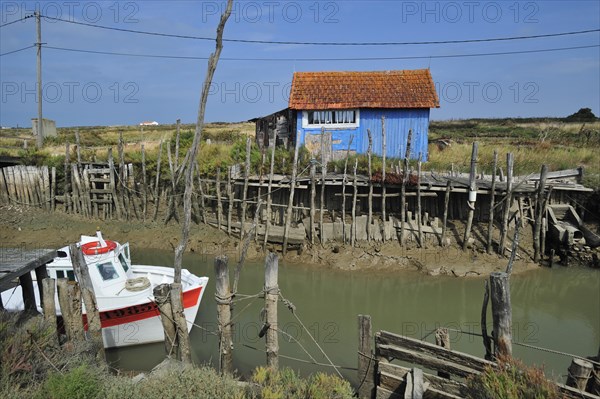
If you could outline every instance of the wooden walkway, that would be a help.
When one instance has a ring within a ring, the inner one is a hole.
[[[38,286],[40,293],[40,299],[42,296],[42,280],[47,277],[46,264],[57,256],[57,251],[50,249],[34,249],[30,250],[22,248],[0,248],[0,292],[8,289],[16,285],[14,280],[18,279],[23,291],[23,296],[26,310],[36,310],[33,282],[30,271],[35,270]],[[4,308],[0,299],[0,309]]]

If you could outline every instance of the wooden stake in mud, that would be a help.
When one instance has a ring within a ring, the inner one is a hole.
[[[161,321],[165,337],[164,343],[167,356],[172,357],[170,356],[178,357],[177,337],[170,298],[170,294],[171,288],[169,284],[159,284],[153,290],[153,294],[161,316]]]
[[[174,165],[176,171],[179,167],[178,158],[179,160],[180,136],[180,126],[181,120],[177,118],[176,123],[176,140],[175,144]]]
[[[221,171],[220,167],[218,168],[217,169],[216,178],[216,182],[217,208],[217,219],[218,229],[221,230],[222,222],[222,216],[223,211],[222,206],[221,183]]]
[[[70,189],[69,184],[70,180],[69,176],[70,162],[70,157],[69,142],[65,142],[65,152],[64,175],[64,206],[65,212],[69,212],[71,208],[70,203]]]
[[[417,167],[417,213],[417,219],[416,220],[418,228],[418,235],[419,247],[422,248],[423,246],[422,219],[422,210],[421,201],[422,203],[421,194],[421,158],[422,156],[420,152]]]
[[[279,347],[278,342],[277,307],[279,290],[278,285],[278,258],[277,254],[268,252],[265,263],[265,302],[266,318],[265,327],[267,328],[266,335],[266,348],[267,366],[274,370],[278,370],[278,353]]]
[[[447,181],[444,200],[444,204],[443,221],[440,246],[446,246],[447,221],[448,217],[448,209],[451,189],[452,187],[452,182],[449,178]]]
[[[446,349],[450,350],[450,339],[449,334],[447,328],[438,328],[435,332],[435,339],[436,345]],[[450,374],[446,372],[442,371],[438,371],[438,376],[443,378],[450,379]]]
[[[507,169],[506,190],[506,194],[504,200],[503,216],[502,223],[501,234],[498,251],[500,255],[504,256],[505,250],[505,244],[507,236],[508,230],[508,222],[510,211],[511,204],[512,200],[512,186],[513,168],[514,160],[513,153],[507,153]]]
[[[81,340],[83,336],[83,330],[81,314],[81,307],[79,287],[76,283],[70,283],[66,278],[57,279],[58,297],[66,335],[68,340],[74,341]],[[73,298],[78,302],[79,306],[78,310],[79,314],[74,314],[73,309],[77,310],[76,307],[71,305]]]
[[[42,302],[45,322],[52,327],[50,331],[57,332],[57,319],[56,314],[55,295],[56,287],[55,283],[55,279],[51,278],[45,278],[42,280],[43,288],[43,298]],[[53,341],[58,344],[58,335],[54,334]]]
[[[292,213],[296,181],[298,161],[299,144],[296,141],[295,148],[293,165],[291,181],[290,188],[290,192],[288,204],[284,229],[283,248],[283,255],[285,256],[287,253],[288,239],[289,231],[291,224]]]
[[[355,159],[355,163],[353,171],[353,194],[351,220],[351,246],[354,247],[356,239],[356,210],[358,190],[357,185],[357,169],[358,159]]]
[[[127,189],[125,185],[125,178],[126,174],[124,158],[124,144],[122,132],[119,132],[118,151],[119,162],[118,181],[118,186],[117,195],[120,196],[120,200],[123,206],[123,214],[128,221],[130,217],[129,203],[127,195]]]
[[[177,340],[179,347],[179,352],[180,360],[185,363],[191,363],[191,353],[188,329],[182,302],[182,288],[181,283],[172,283],[171,288],[170,297],[173,317],[177,332]]]
[[[203,186],[203,181],[202,181],[198,165],[196,163],[195,168],[197,176],[197,180],[200,198],[200,204],[202,216],[203,223],[207,225],[207,215],[205,198],[205,194]]]
[[[494,150],[493,158],[492,175],[492,179],[490,193],[489,221],[488,221],[487,248],[487,253],[491,255],[492,249],[492,242],[493,232],[495,201],[496,176],[497,172],[497,164],[498,154],[497,150]]]
[[[386,172],[386,157],[387,153],[386,144],[385,118],[386,116],[381,116],[382,130],[382,182],[381,180],[382,190],[381,209],[382,215],[382,226],[381,230],[382,240],[384,243],[386,240],[386,209]]]
[[[409,179],[408,170],[411,147],[412,133],[412,129],[409,129],[407,140],[405,155],[403,165],[403,170],[401,190],[401,197],[400,210],[401,214],[400,235],[400,242],[401,246],[404,246],[405,238],[404,229],[406,218],[406,184]]]
[[[478,152],[478,142],[474,142],[472,146],[471,163],[470,167],[469,184],[468,201],[467,205],[468,209],[467,222],[464,236],[463,241],[463,250],[467,249],[469,242],[473,220],[474,216],[477,192],[476,177],[476,172]]]
[[[343,243],[346,244],[346,225],[345,221],[346,201],[346,196],[347,174],[347,168],[350,150],[354,135],[351,135],[349,141],[346,153],[342,186],[342,207],[341,211],[342,225]]]
[[[170,142],[167,142],[167,151],[169,167],[171,183],[171,193],[168,199],[168,211],[167,216],[165,219],[165,224],[167,224],[172,217],[179,223],[179,218],[177,210],[178,201],[176,184],[177,177],[176,176],[176,171],[174,167]]]
[[[145,148],[144,143],[141,144],[142,168],[142,208],[143,220],[146,221],[147,213],[147,199],[148,195],[147,191],[148,189],[147,182],[146,167]]]
[[[110,187],[112,199],[115,207],[115,211],[118,219],[120,219],[122,214],[119,199],[117,195],[115,177],[115,170],[113,157],[112,152],[112,148],[108,148],[108,159]]]
[[[537,199],[535,213],[534,229],[533,236],[534,258],[534,262],[538,263],[542,254],[540,254],[540,236],[542,224],[542,220],[544,215],[544,205],[545,189],[547,173],[547,165],[543,164],[541,169],[539,185],[538,186]]]
[[[275,154],[275,146],[274,144],[275,140],[270,140],[269,144],[270,156],[270,167],[267,194],[266,218],[265,225],[265,232],[263,244],[263,250],[265,249],[268,241],[269,229],[271,222],[272,191],[273,176],[274,172]],[[260,202],[260,193],[258,199]]]
[[[230,167],[227,174],[227,188],[226,186],[228,202],[227,225],[227,232],[228,236],[231,236],[231,232],[232,216],[233,210],[234,196],[232,188],[232,168]]]
[[[229,277],[228,262],[227,256],[216,256],[214,265],[216,281],[215,288],[215,299],[217,303],[217,315],[219,326],[219,351],[220,355],[219,360],[219,369],[222,374],[229,373],[233,373],[233,344],[232,335],[231,312],[231,297]]]
[[[315,203],[316,199],[316,162],[311,162],[310,175],[311,181],[310,204],[310,236],[311,244],[314,245],[315,243],[316,228],[315,223],[316,225],[315,215],[316,211],[315,207],[316,207]]]
[[[248,186],[250,174],[251,148],[251,138],[247,136],[246,145],[246,149],[245,168],[244,177],[245,177],[242,196],[241,216],[240,239],[241,240],[245,237],[245,225],[247,206],[247,200]]]
[[[81,159],[80,142],[80,138],[79,129],[76,129],[75,133],[76,143],[76,148],[77,162],[78,168],[81,168]]]
[[[493,330],[495,345],[495,356],[512,357],[512,313],[510,297],[509,274],[504,272],[492,272],[490,275],[490,284],[493,324]]]
[[[155,208],[153,217],[153,221],[156,221],[158,213],[160,200],[160,172],[161,158],[163,142],[161,139],[159,146],[159,149],[157,159],[157,165],[156,178],[154,190],[154,196]]]
[[[491,339],[488,334],[487,327],[487,311],[489,300],[489,285],[487,279],[485,282],[485,288],[481,314],[481,325],[482,335],[484,347],[486,352],[485,357],[486,360],[492,360],[493,357]]]
[[[324,139],[325,131],[323,127],[321,129],[321,170],[322,176],[320,196],[320,206],[319,221],[320,241],[322,245],[325,241],[324,226],[324,220],[323,222],[324,214],[325,197],[327,166],[328,160],[325,156]]]
[[[54,212],[56,208],[56,167],[53,166],[51,170],[51,210]]]
[[[105,358],[104,347],[102,335],[102,330],[99,310],[98,312],[97,302],[91,278],[89,272],[88,267],[81,249],[77,244],[71,244],[69,248],[71,261],[75,275],[80,286],[81,293],[86,310],[86,315],[88,328],[87,331],[90,335],[92,341],[101,355],[104,360]]]
[[[359,341],[357,378],[359,382],[360,386],[358,394],[358,398],[373,398],[374,382],[374,377],[375,361],[371,359],[373,358],[372,344],[373,343],[371,317],[368,315],[358,315],[358,333]]]
[[[566,385],[576,388],[582,391],[585,391],[588,383],[588,381],[593,372],[594,368],[593,364],[589,362],[582,359],[574,358],[571,364],[568,369],[568,377],[567,375]]]
[[[372,235],[373,205],[373,193],[372,170],[372,135],[369,129],[367,129],[369,143],[367,151],[368,161],[368,174],[369,180],[368,205],[367,228],[367,238],[369,242],[372,240]]]

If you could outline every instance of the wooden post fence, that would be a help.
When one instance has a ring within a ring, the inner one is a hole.
[[[277,254],[269,252],[267,255],[265,265],[265,301],[266,319],[265,326],[267,327],[266,336],[266,348],[267,366],[277,371],[279,365],[278,360],[278,354],[279,346],[278,342],[277,307],[279,290],[278,285],[278,258]]]

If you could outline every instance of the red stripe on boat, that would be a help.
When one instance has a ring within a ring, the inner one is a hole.
[[[149,302],[144,304],[103,312],[100,313],[101,324],[102,328],[110,327],[147,319],[152,317],[161,316],[157,306],[154,302]],[[202,288],[201,286],[192,290],[183,293],[183,305],[184,309],[191,308],[197,304]]]

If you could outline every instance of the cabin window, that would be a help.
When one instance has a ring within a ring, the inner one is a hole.
[[[56,272],[56,276],[57,280],[59,278],[65,278],[65,275],[63,270],[57,270]]]
[[[73,270],[68,270],[66,271],[67,275],[67,279],[70,281],[75,281],[75,277],[74,272]]]
[[[75,281],[75,277],[74,272],[73,270],[56,270],[56,277],[57,279],[62,278],[66,278],[70,281]]]
[[[329,127],[336,128],[359,127],[359,110],[314,110],[312,111],[303,111],[303,119],[302,123],[303,127]]]
[[[129,267],[126,260],[123,255],[124,254],[119,254],[118,258],[122,266],[126,273],[128,271]]]
[[[104,281],[115,279],[119,277],[119,276],[116,270],[111,262],[96,265],[101,276]]]

